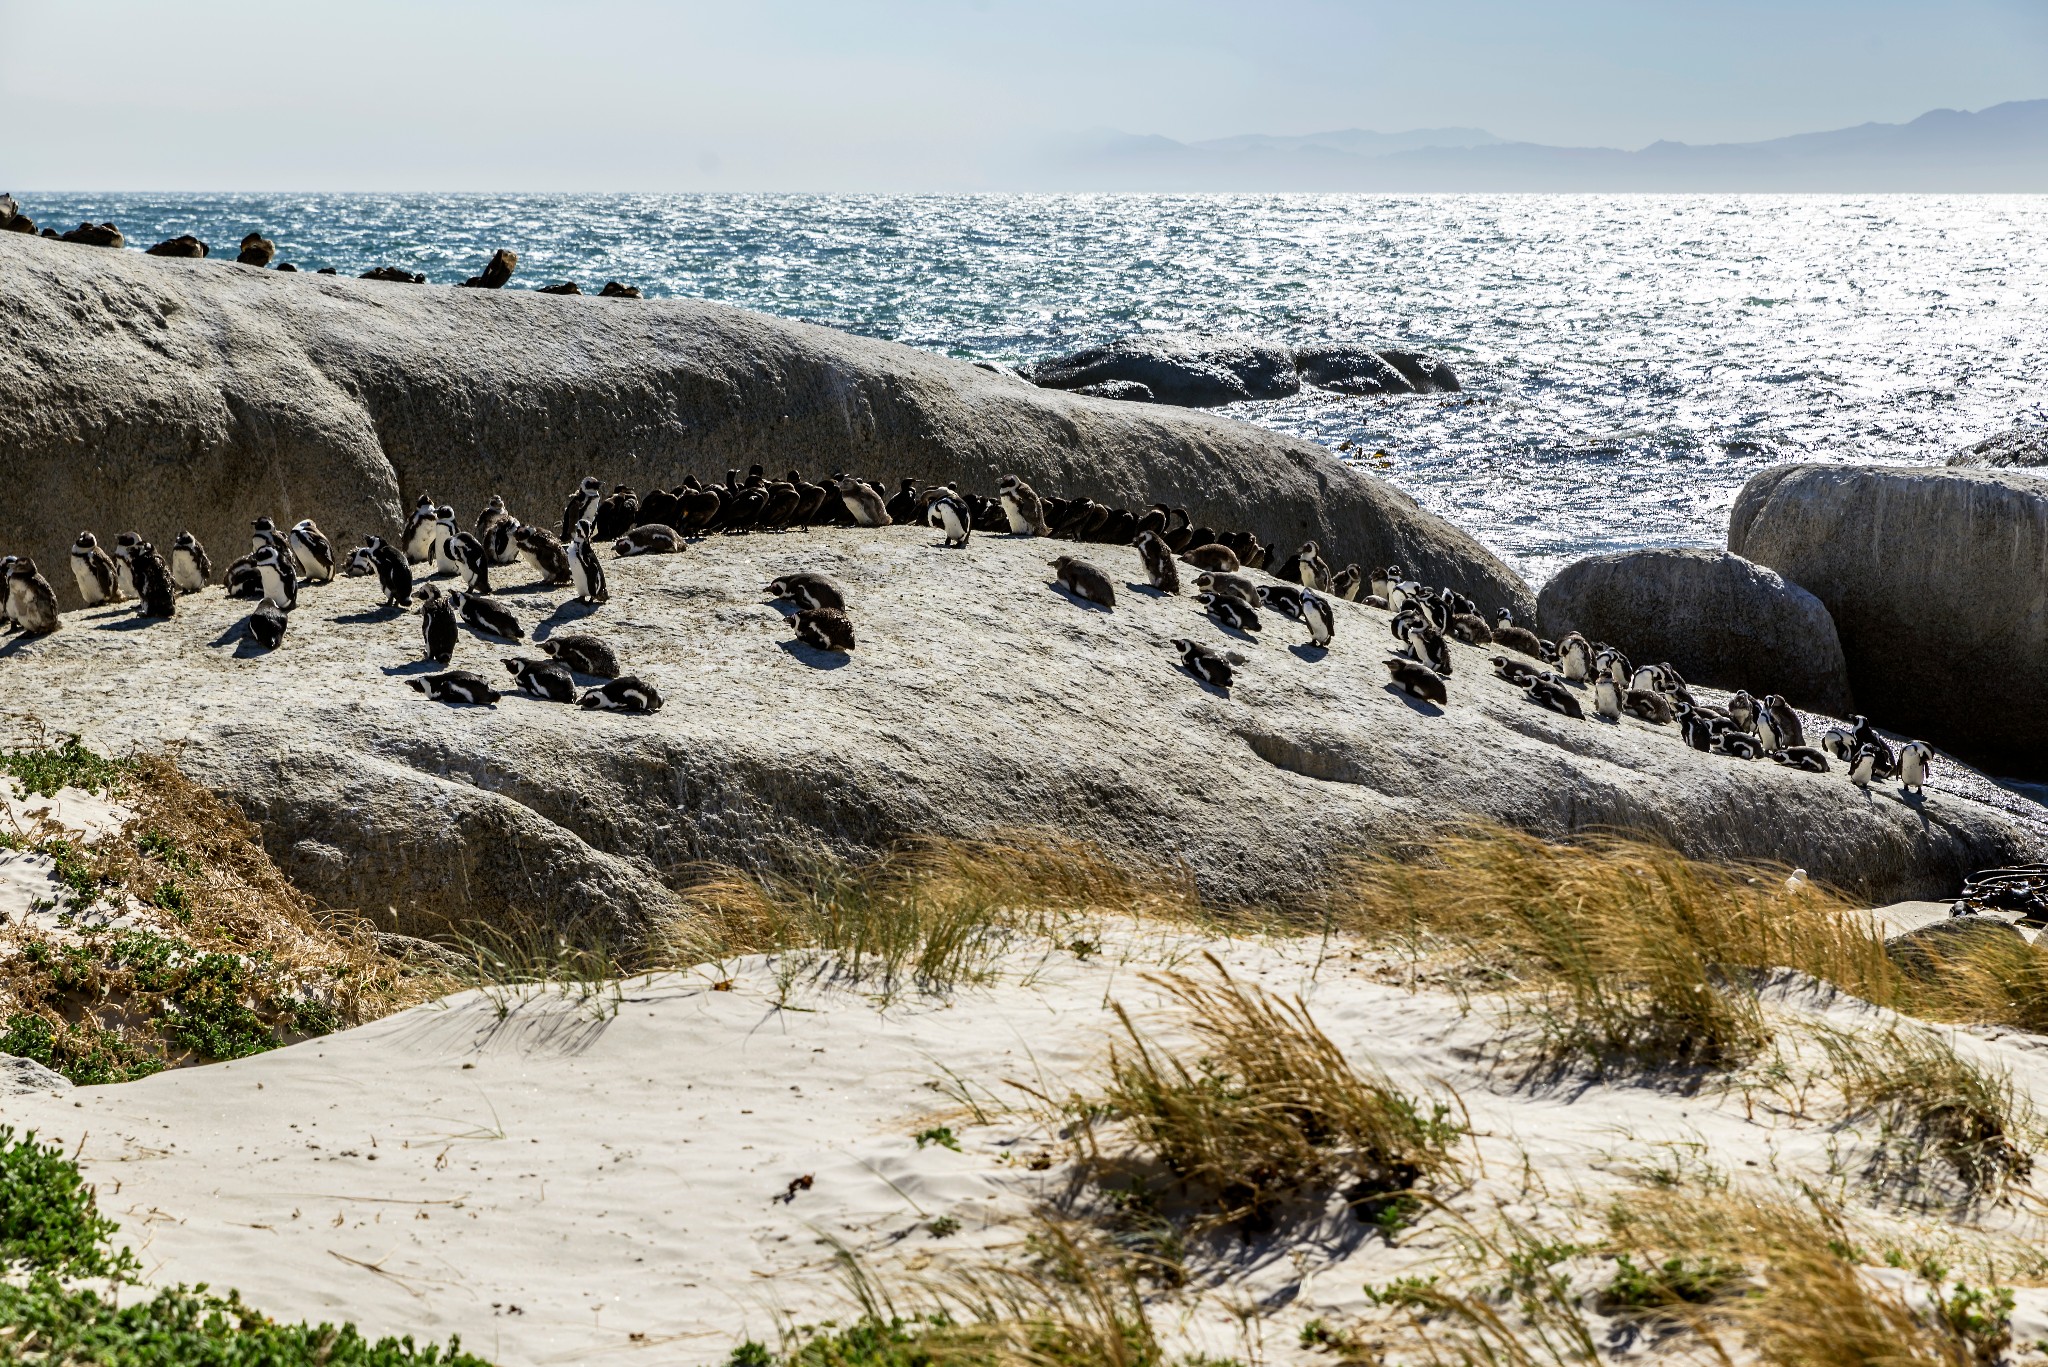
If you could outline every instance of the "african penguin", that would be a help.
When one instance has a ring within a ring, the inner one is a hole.
[[[1042,500],[1036,491],[1018,475],[1010,474],[1002,477],[998,484],[999,497],[1012,535],[1047,536],[1050,532]]]
[[[431,584],[419,589],[416,596],[420,599],[421,626],[425,657],[445,666],[450,663],[458,641],[459,629],[457,613],[442,590]]]
[[[1711,751],[1715,732],[1708,719],[1691,705],[1679,704],[1674,710],[1680,725],[1682,738],[1689,747],[1699,751]]]
[[[1779,743],[1766,747],[1772,749],[1788,749],[1805,745],[1802,722],[1798,714],[1781,695],[1773,693],[1765,696],[1761,701],[1760,718],[1767,716],[1772,730],[1776,735]]]
[[[1302,588],[1296,585],[1284,582],[1256,587],[1257,605],[1267,607],[1288,617],[1299,620],[1301,613]],[[1198,587],[1213,588],[1216,576],[1205,574],[1197,578]]]
[[[632,528],[612,543],[615,558],[624,558],[632,556],[675,553],[682,548],[680,535],[672,528],[662,524],[643,524]]]
[[[1544,658],[1541,639],[1533,632],[1514,624],[1512,611],[1504,606],[1498,611],[1492,631],[1495,643],[1539,660]]]
[[[1389,672],[1391,686],[1412,696],[1432,702],[1440,706],[1448,706],[1447,686],[1436,672],[1416,662],[1398,658],[1388,658],[1382,662]]]
[[[169,569],[153,545],[138,538],[131,541],[124,537],[123,543],[118,549],[119,557],[129,568],[142,616],[153,618],[169,618],[174,616],[176,592],[171,580]]]
[[[888,512],[886,502],[871,486],[851,476],[841,475],[831,485],[852,517],[855,525],[863,527],[880,527],[892,525],[893,520]]]
[[[180,532],[174,543],[170,565],[170,572],[174,586],[179,592],[188,594],[202,590],[211,582],[211,564],[203,545],[194,534],[187,530]]]
[[[1583,635],[1575,631],[1566,634],[1558,643],[1560,671],[1567,680],[1583,683],[1591,679],[1594,671],[1593,654],[1590,644]]]
[[[585,692],[579,700],[579,705],[586,710],[608,710],[635,713],[654,713],[661,709],[663,701],[657,689],[652,685],[634,676],[629,675],[610,680],[603,685]]]
[[[385,597],[385,605],[404,607],[410,604],[414,590],[414,577],[411,564],[406,556],[377,536],[368,535],[364,545],[352,552],[347,571],[350,575],[376,574]]]
[[[1496,675],[1517,687],[1526,687],[1528,683],[1542,676],[1546,672],[1521,660],[1514,660],[1497,654],[1490,659]]]
[[[764,591],[775,599],[793,601],[800,609],[815,608],[829,608],[844,611],[846,604],[844,592],[834,580],[822,574],[800,571],[779,577],[768,584]]]
[[[502,662],[513,676],[520,691],[541,699],[562,702],[576,702],[578,690],[572,671],[559,661],[506,658]]]
[[[1304,588],[1299,595],[1299,619],[1309,631],[1311,646],[1328,649],[1334,637],[1335,615],[1331,601],[1315,590]]]
[[[1901,746],[1897,754],[1897,773],[1903,788],[1909,793],[1924,792],[1925,782],[1930,771],[1933,754],[1931,747],[1924,742],[1913,739]]]
[[[518,522],[509,512],[502,496],[494,494],[478,517],[472,534],[484,546],[494,565],[508,565],[516,561],[518,552],[512,534],[517,530]]]
[[[465,564],[453,544],[453,539],[458,532],[453,505],[442,505],[436,510],[439,529],[432,547],[432,562],[436,572],[461,576],[465,574]]]
[[[1391,594],[1393,586],[1403,578],[1401,567],[1396,564],[1382,568],[1375,568],[1371,573],[1369,583],[1369,593],[1391,604]]]
[[[1056,581],[1075,597],[1108,608],[1114,608],[1115,594],[1109,577],[1090,562],[1071,556],[1061,556],[1049,562],[1055,572]]]
[[[623,672],[616,655],[608,643],[595,636],[582,633],[557,633],[539,645],[543,651],[575,672],[586,676],[607,679],[620,677]]]
[[[82,530],[70,549],[71,563],[84,606],[92,607],[108,601],[117,601],[120,593],[114,560],[99,545],[93,532]]]
[[[514,613],[494,598],[479,594],[461,591],[447,593],[447,600],[464,622],[476,631],[508,640],[516,641],[525,640],[525,634]]]
[[[1176,559],[1169,544],[1161,533],[1149,530],[1140,533],[1135,542],[1149,582],[1155,588],[1165,593],[1177,594],[1181,591]]]
[[[1197,590],[1212,592],[1220,597],[1233,598],[1248,608],[1255,608],[1261,604],[1261,594],[1258,586],[1249,578],[1241,574],[1224,572],[1204,572],[1196,577],[1195,584]]]
[[[571,540],[579,523],[590,521],[594,526],[598,509],[603,499],[603,486],[595,476],[585,476],[570,496],[564,509],[559,540],[565,544]]]
[[[141,544],[142,538],[138,532],[124,532],[117,536],[113,554],[115,565],[117,590],[113,597],[117,600],[135,597],[138,591],[129,557],[123,553],[124,549]]]
[[[18,628],[30,634],[45,634],[57,630],[61,624],[54,589],[38,571],[33,559],[26,557],[10,557],[6,580],[7,614]]]
[[[1731,727],[1718,735],[1715,740],[1716,749],[1720,753],[1744,760],[1754,760],[1760,758],[1765,752],[1760,740],[1746,732]]]
[[[1621,704],[1623,712],[1656,726],[1670,724],[1676,717],[1673,701],[1663,693],[1655,690],[1629,689],[1623,696]],[[1610,680],[1602,679],[1602,683],[1619,688]]]
[[[283,640],[289,620],[285,612],[266,598],[257,604],[246,620],[246,634],[266,651],[276,650]]]
[[[1831,726],[1821,736],[1820,748],[1838,760],[1848,762],[1854,754],[1857,744],[1854,731],[1843,726]]]
[[[604,567],[590,543],[593,527],[589,520],[577,523],[571,542],[565,549],[568,555],[572,581],[577,599],[582,602],[600,604],[607,602],[609,596]]]
[[[1182,561],[1198,569],[1221,573],[1235,573],[1243,567],[1235,552],[1228,547],[1213,542],[1193,546],[1181,555]]]
[[[1583,709],[1574,693],[1565,685],[1552,678],[1538,678],[1528,685],[1527,696],[1538,705],[1575,719],[1584,719]]]
[[[1595,667],[1597,671],[1604,673],[1618,684],[1627,686],[1633,676],[1633,671],[1626,656],[1616,648],[1607,647],[1599,650],[1595,656]]]
[[[1230,688],[1234,679],[1234,664],[1231,656],[1188,638],[1174,638],[1169,644],[1179,653],[1183,667],[1196,678],[1218,688]]]
[[[419,498],[403,532],[400,544],[409,563],[422,563],[434,559],[435,545],[443,531],[439,519],[439,505],[430,494],[423,494]]]
[[[263,598],[275,604],[282,610],[289,611],[296,607],[297,580],[294,566],[288,563],[288,556],[274,544],[252,553],[251,563],[261,576]]]
[[[928,525],[940,528],[943,533],[943,547],[966,548],[973,529],[972,512],[965,500],[956,491],[946,488],[933,496],[926,510],[925,519]]]
[[[1359,566],[1354,563],[1348,565],[1333,576],[1330,591],[1333,596],[1349,601],[1357,601],[1364,586],[1364,578]]]
[[[331,582],[335,574],[335,560],[330,543],[311,518],[300,520],[292,527],[288,536],[288,546],[300,574],[310,582],[320,583]]]
[[[1204,591],[1196,596],[1196,601],[1202,605],[1216,622],[1225,627],[1245,632],[1257,633],[1262,629],[1262,623],[1256,612],[1240,600],[1211,591]]]
[[[1757,720],[1760,710],[1757,700],[1746,690],[1739,690],[1730,696],[1726,709],[1731,720],[1738,729],[1753,734],[1758,734]],[[1784,747],[1767,747],[1774,751]]]
[[[473,705],[494,705],[502,695],[483,677],[467,670],[451,670],[445,672],[407,679],[408,686],[423,694],[430,700],[452,704]]]
[[[1622,715],[1622,690],[1611,678],[1603,676],[1594,681],[1593,691],[1596,709],[1599,715],[1612,722],[1619,722]]]
[[[1491,644],[1493,639],[1492,633],[1482,617],[1476,614],[1459,612],[1452,615],[1446,628],[1448,634],[1467,645],[1482,646]]]
[[[852,623],[842,610],[831,608],[807,608],[800,610],[792,621],[795,636],[801,642],[816,649],[842,653],[853,650],[857,645]]]
[[[523,524],[514,531],[513,538],[519,559],[541,576],[543,582],[555,586],[570,584],[574,578],[567,552],[561,541],[545,528]]]
[[[1771,751],[1771,758],[1779,764],[1815,773],[1829,773],[1830,769],[1828,758],[1821,750],[1807,747]]]
[[[1865,744],[1858,749],[1851,764],[1850,775],[1851,782],[1861,789],[1867,790],[1873,778],[1877,776],[1879,753],[1875,745]]]

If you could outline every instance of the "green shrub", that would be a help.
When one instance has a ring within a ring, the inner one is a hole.
[[[67,1276],[121,1276],[138,1269],[132,1254],[125,1249],[110,1256],[106,1245],[119,1226],[99,1214],[95,1195],[75,1166],[56,1146],[38,1143],[32,1131],[17,1139],[13,1127],[0,1125],[0,1267]]]
[[[69,787],[97,793],[112,789],[128,774],[132,766],[126,762],[104,759],[84,747],[79,736],[71,735],[57,747],[0,752],[0,773],[14,778],[22,787],[25,793],[53,797],[63,788]]]

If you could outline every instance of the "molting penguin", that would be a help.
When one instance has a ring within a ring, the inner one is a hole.
[[[26,557],[10,557],[6,577],[7,615],[20,630],[32,634],[46,634],[57,630],[61,624],[54,589],[38,571],[33,559]]]
[[[1170,646],[1179,653],[1182,666],[1196,678],[1215,687],[1227,689],[1232,686],[1234,678],[1234,662],[1241,662],[1242,658],[1217,650],[1188,638],[1173,638]]]
[[[419,590],[417,596],[421,602],[421,625],[425,656],[445,667],[451,662],[459,637],[459,620],[455,609],[441,589],[431,584]]]
[[[174,543],[170,564],[172,582],[177,591],[188,594],[202,590],[211,582],[211,564],[204,547],[194,534],[187,530],[180,532]]]
[[[495,599],[487,596],[461,591],[447,593],[447,600],[464,622],[477,631],[511,641],[525,640],[525,634],[514,613]]]
[[[175,615],[176,592],[171,580],[169,568],[151,543],[138,539],[131,541],[124,537],[119,550],[120,559],[127,564],[140,604],[141,616],[153,618],[169,618]]]
[[[1045,536],[1051,534],[1043,503],[1037,492],[1018,475],[1010,474],[1002,477],[998,484],[999,497],[1013,535]]]
[[[573,581],[573,573],[566,549],[551,531],[536,526],[522,525],[515,530],[513,537],[519,559],[537,573],[546,584],[557,586],[569,584]]]
[[[610,540],[621,536],[634,526],[638,518],[639,500],[636,491],[627,485],[615,485],[613,492],[600,500],[594,519],[597,540]]]
[[[400,543],[409,562],[424,563],[434,558],[435,544],[443,533],[439,518],[439,503],[429,494],[423,494],[419,498],[403,532]]]
[[[1599,715],[1611,722],[1619,722],[1622,715],[1622,689],[1613,680],[1603,675],[1594,681],[1593,690],[1596,710]]]
[[[1430,626],[1417,624],[1409,627],[1403,637],[1413,658],[1427,665],[1440,675],[1447,677],[1453,673],[1453,664],[1447,641],[1441,632]]]
[[[1541,639],[1533,632],[1514,624],[1511,610],[1503,606],[1496,615],[1496,622],[1492,629],[1494,643],[1539,660],[1545,659]]]
[[[558,661],[505,658],[502,662],[513,676],[519,690],[536,698],[561,702],[576,702],[578,694],[578,688],[571,670]]]
[[[1256,633],[1262,629],[1261,620],[1253,609],[1237,598],[1210,591],[1205,591],[1195,596],[1216,622],[1225,627],[1245,632]]]
[[[1255,608],[1261,605],[1262,597],[1259,587],[1249,578],[1241,574],[1217,572],[1204,572],[1196,577],[1195,584],[1197,590],[1211,592],[1220,597],[1233,598],[1247,607]]]
[[[1757,734],[1760,709],[1758,702],[1747,690],[1740,690],[1730,696],[1726,709],[1731,720],[1738,729],[1753,734]],[[1775,751],[1786,747],[1768,747]]]
[[[801,571],[782,576],[770,582],[764,589],[773,599],[793,601],[799,609],[826,608],[844,611],[847,605],[843,590],[834,580],[822,574]]]
[[[365,545],[352,552],[346,572],[351,575],[375,574],[379,580],[386,606],[404,607],[410,605],[414,590],[414,578],[411,563],[406,556],[377,536],[371,535],[365,538]]]
[[[322,583],[331,582],[335,575],[335,558],[329,541],[312,519],[308,518],[295,523],[288,536],[287,543],[300,574],[309,582]]]
[[[1436,672],[1414,661],[1397,658],[1388,658],[1382,662],[1389,672],[1391,686],[1411,696],[1431,702],[1441,707],[1448,705],[1447,686]]]
[[[1566,685],[1552,677],[1543,677],[1532,681],[1527,688],[1527,695],[1530,700],[1545,708],[1576,719],[1584,720],[1583,709],[1576,695]]]
[[[681,538],[673,528],[660,524],[642,524],[632,528],[613,542],[613,550],[616,558],[625,558],[634,556],[675,553],[682,548]]]
[[[605,710],[645,714],[658,713],[664,702],[655,686],[635,676],[622,676],[585,692],[579,700],[579,705],[586,710]]]
[[[819,650],[844,653],[852,650],[857,646],[852,623],[842,610],[830,608],[807,608],[798,612],[792,622],[795,636],[801,642]]]
[[[518,550],[512,536],[520,524],[509,512],[502,496],[494,494],[478,517],[472,534],[484,547],[494,565],[510,565],[518,559]]]
[[[297,583],[295,568],[289,564],[287,554],[272,544],[254,552],[250,562],[260,575],[263,598],[275,604],[282,610],[289,611],[295,608]]]
[[[408,686],[425,695],[429,700],[460,705],[494,705],[502,695],[483,677],[467,670],[452,670],[445,672],[407,679]]]
[[[245,620],[245,633],[266,651],[275,650],[281,645],[289,620],[285,612],[267,599],[260,601]]]
[[[1583,635],[1575,631],[1567,634],[1557,643],[1559,670],[1567,680],[1582,683],[1588,682],[1593,676],[1594,666],[1591,645]]]
[[[120,592],[114,560],[99,545],[93,532],[82,530],[70,549],[71,564],[84,606],[93,607],[105,602],[118,600]]]
[[[621,677],[623,671],[613,649],[598,637],[583,633],[557,633],[539,644],[544,652],[577,673],[591,677],[610,679]]]
[[[590,542],[593,526],[588,520],[577,523],[572,540],[566,549],[571,573],[571,580],[578,600],[586,603],[601,604],[607,602],[609,597],[604,568]]]
[[[1139,534],[1135,542],[1150,585],[1164,593],[1179,594],[1180,586],[1176,559],[1162,533],[1148,530]]]
[[[1630,689],[1623,694],[1621,704],[1622,710],[1627,714],[1654,725],[1669,725],[1676,717],[1675,705],[1662,691]],[[1604,678],[1600,682],[1618,688],[1612,681]]]
[[[559,540],[565,544],[571,540],[579,523],[589,521],[594,527],[598,509],[604,497],[601,483],[595,476],[585,476],[570,496],[564,509]]]
[[[917,493],[917,481],[911,477],[902,477],[899,482],[898,491],[887,500],[884,506],[890,517],[892,525],[916,521],[923,505]]]
[[[1195,545],[1181,555],[1182,561],[1199,569],[1223,573],[1235,573],[1241,569],[1242,565],[1236,553],[1226,546],[1215,543]]]
[[[1924,792],[1925,782],[1930,771],[1933,754],[1931,747],[1924,742],[1913,739],[1899,748],[1897,755],[1897,773],[1903,788],[1909,793]]]
[[[893,525],[885,500],[870,486],[854,477],[841,475],[832,485],[856,525],[863,527],[881,527]]]
[[[944,538],[942,544],[946,547],[966,548],[973,530],[972,512],[965,499],[948,487],[932,497],[926,511],[927,524],[942,529]]]
[[[1114,608],[1115,593],[1108,576],[1091,563],[1072,556],[1061,556],[1050,562],[1055,572],[1056,581],[1075,597],[1108,608]]]

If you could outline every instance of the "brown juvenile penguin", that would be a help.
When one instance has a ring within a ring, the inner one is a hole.
[[[1115,598],[1113,586],[1108,576],[1101,570],[1089,562],[1070,556],[1061,556],[1050,562],[1055,571],[1058,582],[1077,598],[1108,608],[1114,608]]]

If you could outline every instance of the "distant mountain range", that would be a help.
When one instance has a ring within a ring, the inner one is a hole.
[[[1692,145],[1662,140],[1639,150],[1560,147],[1508,141],[1476,128],[1451,128],[1382,134],[1358,129],[1297,136],[1246,135],[1198,142],[1112,132],[1075,136],[1053,152],[1042,172],[1061,189],[1151,191],[1633,191],[2048,192],[2048,99],[2000,104],[1977,112],[1935,110],[1904,124],[1873,124],[1751,143]]]

